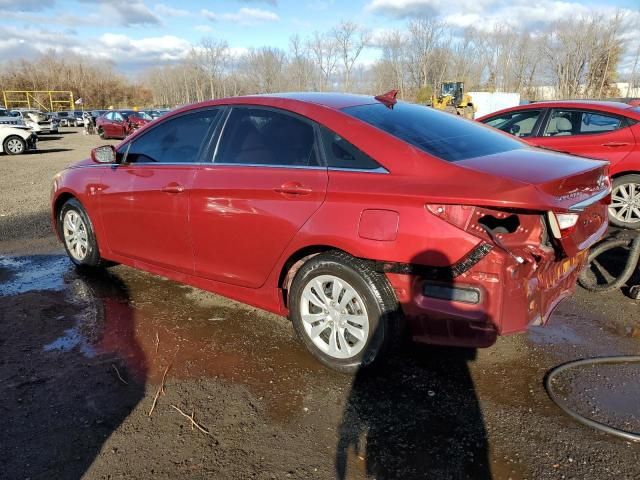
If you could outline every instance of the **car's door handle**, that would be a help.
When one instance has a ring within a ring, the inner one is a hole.
[[[184,186],[174,182],[168,184],[162,188],[162,191],[168,193],[181,193],[185,190]]]
[[[292,195],[307,195],[311,193],[312,189],[297,182],[287,182],[278,187],[273,190],[278,193]]]
[[[602,144],[602,146],[609,147],[619,147],[628,146],[629,144],[630,143],[622,142],[607,142],[609,143]]]

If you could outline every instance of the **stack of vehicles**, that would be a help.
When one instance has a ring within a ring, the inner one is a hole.
[[[22,120],[22,124],[28,127],[37,134],[58,133],[58,124],[55,122],[44,113],[38,110],[32,109],[15,109],[10,112],[11,115]]]

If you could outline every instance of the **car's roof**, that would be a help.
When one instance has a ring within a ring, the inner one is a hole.
[[[249,99],[257,97],[270,98],[278,98],[294,100],[307,103],[312,103],[335,109],[340,109],[353,106],[377,103],[373,96],[332,92],[288,92],[286,93],[278,93],[263,95],[247,96]]]
[[[589,100],[565,100],[563,101],[539,101],[507,108],[493,112],[477,119],[481,121],[486,118],[492,117],[503,112],[508,112],[516,110],[543,108],[588,108],[592,110],[597,110],[628,115],[637,116],[639,112],[631,105],[621,102]]]

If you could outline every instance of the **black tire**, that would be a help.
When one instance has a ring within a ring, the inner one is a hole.
[[[633,272],[633,267],[630,272],[627,264],[634,240],[628,238],[620,239],[614,238],[600,243],[593,248],[589,253],[587,264],[578,277],[578,283],[587,290],[594,292],[603,293],[615,290],[621,288],[630,277]]]
[[[108,138],[105,134],[104,129],[103,131],[102,127],[98,127],[97,132],[100,138],[104,140]]]
[[[312,355],[327,367],[345,373],[355,373],[358,369],[376,364],[399,344],[402,332],[403,318],[394,291],[385,276],[372,270],[368,263],[340,251],[332,251],[314,256],[300,267],[292,283],[289,297],[290,317],[297,334]],[[305,287],[313,280],[322,275],[331,275],[347,283],[355,290],[362,300],[367,313],[368,323],[368,335],[361,350],[356,354],[347,358],[336,358],[326,353],[317,346],[306,332],[301,313],[302,297]]]
[[[27,146],[26,141],[22,138],[16,135],[12,135],[7,137],[4,141],[3,146],[3,150],[6,154],[11,155],[18,155],[23,154],[27,151]],[[20,150],[16,150],[17,147]]]
[[[625,184],[635,184],[639,196],[640,194],[640,174],[629,174],[614,179],[613,181],[612,206],[615,202],[615,197],[616,189]],[[637,214],[635,216],[634,221],[625,221],[615,218],[610,205],[609,210],[609,220],[611,224],[620,227],[630,229],[640,229],[640,221]],[[637,208],[640,209],[640,205],[639,203]]]
[[[73,198],[67,201],[61,208],[57,216],[57,227],[66,252],[72,262],[77,266],[83,268],[95,269],[107,266],[107,263],[100,257],[98,245],[94,231],[90,219],[81,203],[77,199]],[[66,228],[64,224],[65,218],[69,212],[73,212],[79,216],[82,221],[86,234],[87,244],[84,257],[80,258],[77,254],[71,251],[69,243],[65,238],[64,230]]]

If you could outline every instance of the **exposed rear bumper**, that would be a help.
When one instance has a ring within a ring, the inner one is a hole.
[[[429,275],[393,273],[386,273],[395,290],[414,340],[419,342],[470,347],[486,347],[492,345],[498,336],[522,332],[530,325],[540,325],[546,323],[556,307],[561,301],[574,293],[577,277],[585,265],[588,251],[584,250],[573,256],[559,259],[551,248],[541,249],[536,254],[536,261],[520,264],[504,251],[496,248],[463,273],[450,279],[435,279]]]

